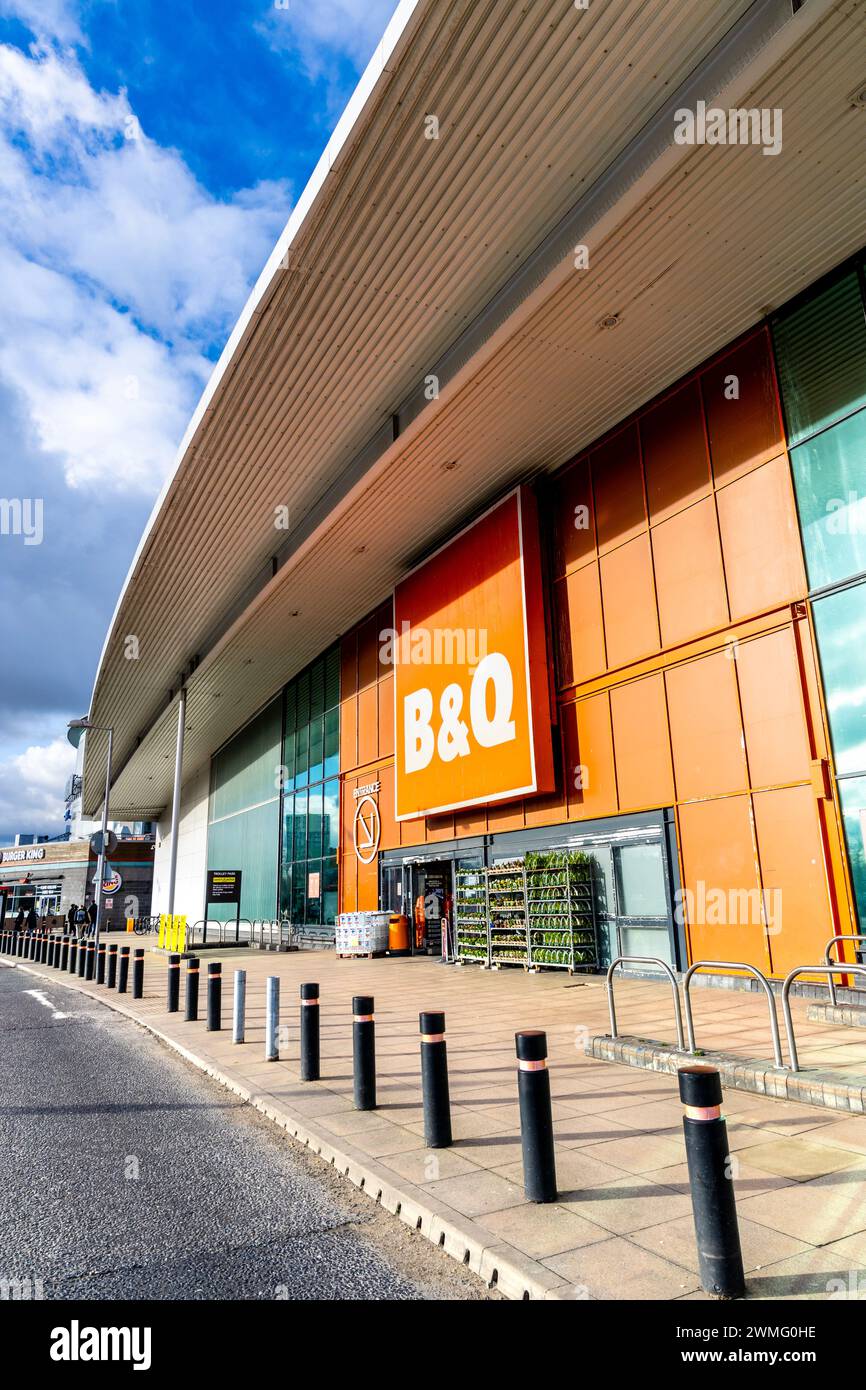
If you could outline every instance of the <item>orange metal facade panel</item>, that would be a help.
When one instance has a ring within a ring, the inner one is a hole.
[[[357,911],[357,860],[353,852],[342,856],[340,879],[340,910],[346,912]]]
[[[358,765],[357,746],[357,696],[353,695],[341,702],[340,725],[340,767],[342,772],[349,771]]]
[[[783,629],[738,645],[736,663],[752,787],[769,786],[800,781],[809,781],[811,773],[810,749],[804,704],[804,694],[792,627]]]
[[[562,712],[566,754],[565,777],[570,817],[580,819],[589,819],[615,814],[618,809],[609,695],[605,692],[564,708]]]
[[[378,746],[378,754],[380,758],[394,756],[394,677],[392,673],[378,682],[378,725],[379,729]]]
[[[745,789],[748,784],[734,663],[727,649],[669,669],[665,674],[677,794],[680,801],[720,795]]]
[[[398,826],[394,813],[394,788],[393,763],[377,769],[374,780],[379,780],[381,785],[377,798],[380,818],[381,832],[380,848],[384,850],[398,847],[400,843]]]
[[[594,563],[574,571],[554,584],[554,608],[558,655],[558,684],[564,686],[578,684],[603,672],[606,668],[604,630],[598,565]]]
[[[787,455],[782,455],[716,492],[731,611],[733,621],[775,608],[806,595],[806,579]]]
[[[767,972],[770,964],[764,929],[749,796],[743,795],[687,804],[679,809],[685,915],[688,926],[691,960],[707,959],[742,961]]]
[[[357,631],[352,631],[343,638],[341,644],[341,684],[340,693],[343,700],[356,693],[357,687]]]
[[[714,499],[710,496],[654,527],[651,534],[662,641],[664,647],[674,646],[714,629],[726,626],[729,619],[718,527]]]
[[[645,533],[602,557],[600,563],[604,621],[608,666],[612,668],[621,667],[659,649],[659,635],[649,538]]]
[[[674,793],[669,730],[663,677],[661,673],[613,688],[610,694],[617,784],[620,808],[624,811],[668,806],[673,803]]]
[[[378,626],[375,614],[362,624],[358,631],[358,682],[359,690],[363,690],[376,682],[379,672],[379,651]]]
[[[768,332],[763,329],[716,362],[701,374],[701,385],[705,406],[713,472],[717,485],[778,455],[785,447],[782,421]],[[732,397],[732,377],[736,378],[738,398]]]
[[[363,766],[374,761],[378,756],[378,690],[375,683],[361,690],[358,697],[358,765]]]
[[[571,465],[552,485],[548,493],[548,505],[542,514],[543,521],[549,521],[552,536],[552,560],[554,576],[558,577],[590,560],[596,553],[594,506],[588,458],[582,458]]]
[[[636,423],[632,423],[591,453],[591,462],[599,551],[618,546],[640,534],[647,524],[642,471]]]
[[[697,381],[693,379],[639,417],[649,510],[652,521],[658,521],[674,514],[706,494],[712,487],[700,393]]]
[[[810,787],[794,787],[755,793],[754,810],[774,975],[780,975],[799,965],[810,964],[818,959],[826,941],[834,932],[816,802]]]
[[[490,833],[499,833],[503,831],[518,830],[525,828],[524,809],[524,803],[522,799],[515,802],[491,804],[487,809],[487,815],[488,829]]]

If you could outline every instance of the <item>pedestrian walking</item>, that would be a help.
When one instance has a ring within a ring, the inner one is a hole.
[[[75,932],[75,926],[78,909],[78,904],[72,903],[69,908],[66,917],[69,934],[74,936]]]
[[[86,915],[88,920],[88,935],[94,935],[95,933],[98,911],[96,902],[94,899],[88,906]]]
[[[87,914],[83,906],[79,906],[76,910],[74,922],[74,932],[78,939],[83,939],[88,922]]]

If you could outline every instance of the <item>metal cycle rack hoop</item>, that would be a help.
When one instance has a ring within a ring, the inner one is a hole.
[[[861,943],[866,941],[866,936],[857,934],[837,934],[830,938],[825,947],[824,958],[826,965],[832,964],[831,950],[836,942],[850,941]],[[837,999],[835,982],[831,974],[828,978],[828,985],[832,1006],[837,1007]],[[845,963],[840,961],[839,965]]]
[[[789,972],[782,985],[782,1004],[790,1061],[790,1069],[795,1072],[799,1072],[799,1064],[794,1035],[794,1030],[789,997],[791,985],[799,975],[808,973],[827,974],[829,983],[833,975],[851,974],[866,977],[866,967],[851,964],[831,965],[824,963],[798,966]]]
[[[684,1005],[689,1051],[694,1055],[696,1050],[692,1011],[689,991],[692,977],[698,971],[705,968],[734,968],[747,971],[760,981],[768,1000],[771,1034],[773,1045],[775,1065],[780,1068],[784,1067],[778,1021],[773,992],[767,979],[759,969],[745,962],[706,960],[693,962],[683,977],[683,987]]]
[[[667,975],[671,983],[674,1007],[674,1013],[679,1052],[686,1052],[679,993],[675,975],[669,964],[659,958],[639,956],[618,956],[611,963],[607,971],[606,984],[612,1038],[618,1038],[613,989],[613,975],[616,968],[626,963],[652,964],[661,968]]]

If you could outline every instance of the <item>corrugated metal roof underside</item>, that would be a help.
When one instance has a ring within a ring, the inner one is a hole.
[[[862,243],[866,116],[846,100],[866,68],[862,3],[847,0],[750,95],[748,104],[784,108],[784,153],[769,159],[754,148],[701,148],[687,151],[681,164],[592,253],[592,274],[570,276],[450,401],[443,403],[410,443],[392,447],[389,462],[317,543],[279,575],[272,588],[190,682],[185,772],[192,772],[275,690],[329,641],[385,596],[412,556],[509,481],[532,470],[555,468],[586,443]],[[170,800],[175,718],[166,717],[156,726],[118,780],[111,805],[150,815]],[[163,652],[177,640],[178,624],[169,595],[172,567],[160,565],[153,587],[139,585],[135,592],[135,632],[164,620]],[[128,740],[143,699],[130,693],[130,666],[144,666],[147,647],[141,661],[105,674],[98,701],[104,713],[121,711]],[[268,452],[255,454],[248,483],[268,510],[284,498]],[[221,571],[204,562],[173,596],[180,608],[205,603],[199,585],[221,594]],[[147,657],[149,692],[168,686],[173,668],[168,657]],[[225,566],[248,545],[249,508],[245,497]],[[273,382],[287,346],[280,339],[261,374]],[[598,328],[599,318],[615,311],[623,320],[613,333]],[[196,512],[172,523],[198,527],[202,517]],[[303,454],[307,433],[299,428],[292,441]],[[459,459],[458,469],[443,473],[442,464]]]

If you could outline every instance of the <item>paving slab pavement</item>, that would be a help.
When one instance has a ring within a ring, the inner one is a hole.
[[[609,1027],[603,980],[443,966],[432,959],[337,960],[332,952],[266,953],[225,950],[219,956],[223,963],[222,1032],[165,1012],[167,956],[152,950],[146,955],[144,999],[138,1001],[28,961],[22,967],[119,1007],[250,1102],[392,1211],[513,1298],[700,1298],[676,1078],[599,1061],[583,1054],[585,1040]],[[830,1298],[841,1285],[866,1291],[866,1118],[730,1091],[725,1103],[751,1298]],[[530,1026],[547,1029],[557,1148],[558,1202],[547,1208],[526,1202],[523,1193],[513,1032]],[[455,1144],[449,1151],[424,1148],[417,1014],[433,1008],[445,1009]],[[703,990],[694,992],[698,1045],[766,1057],[768,1048],[765,1000],[744,992]],[[351,997],[363,993],[376,997],[378,1110],[359,1114],[352,1106]],[[616,984],[620,1027],[662,1040],[673,1031],[667,983],[624,980]],[[851,1029],[806,1021],[807,1000],[793,1000],[804,1068],[818,1064],[828,1045],[845,1058],[833,1062],[866,1076],[866,1046]],[[320,983],[322,1080],[312,1084],[299,1081],[299,984],[312,979]],[[281,978],[280,1061],[264,1061],[265,983],[270,974]],[[247,971],[246,1042],[231,1042],[232,971]],[[205,1017],[205,971],[199,1013]]]

